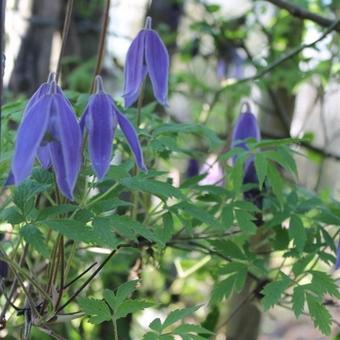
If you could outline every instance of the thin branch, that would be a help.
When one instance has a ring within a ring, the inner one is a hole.
[[[287,10],[290,14],[297,18],[310,20],[316,23],[320,26],[326,28],[337,23],[334,27],[334,31],[340,32],[340,25],[338,20],[336,21],[326,18],[315,13],[309,11],[297,5],[291,3],[291,2],[284,0],[264,0],[266,1],[282,9],[283,9]]]
[[[105,44],[105,40],[107,33],[108,26],[109,20],[109,14],[111,2],[110,0],[107,0],[103,15],[101,33],[100,33],[97,57],[94,75],[91,87],[91,94],[94,90],[95,80],[95,76],[100,74],[102,68],[102,64],[104,52]]]
[[[62,35],[62,42],[56,70],[56,81],[58,82],[59,77],[60,75],[61,67],[61,63],[64,52],[66,46],[67,38],[69,33],[71,22],[72,15],[74,3],[74,0],[69,0],[67,4],[66,12],[65,14],[65,18]]]

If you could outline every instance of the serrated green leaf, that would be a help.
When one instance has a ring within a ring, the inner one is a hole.
[[[221,302],[224,298],[228,298],[231,294],[232,291],[234,287],[235,281],[237,275],[230,275],[225,279],[215,284],[213,289],[211,293],[210,302],[210,304],[217,304]]]
[[[156,196],[164,200],[173,197],[180,199],[185,200],[186,198],[179,189],[169,184],[171,183],[158,181],[154,179],[138,176],[129,178],[125,178],[121,180],[121,184],[133,191],[140,190],[138,191],[147,192]]]
[[[163,243],[157,236],[153,231],[137,221],[130,218],[126,216],[114,215],[111,216],[107,218],[106,219],[107,223],[112,226],[113,229],[117,229],[120,232],[124,230],[128,230],[133,234],[142,236],[146,239],[150,241],[153,241],[162,245],[164,245]]]
[[[47,257],[49,256],[49,251],[42,233],[37,227],[31,224],[27,224],[20,229],[20,235],[24,238],[25,242],[31,246],[41,254],[42,256]]]
[[[309,272],[312,274],[312,280],[311,284],[314,288],[318,289],[316,290],[322,294],[323,294],[327,293],[337,298],[340,298],[340,293],[337,285],[330,275],[324,272],[314,270]]]
[[[149,328],[156,331],[156,332],[160,333],[162,329],[162,324],[160,319],[158,318],[154,319],[149,325]]]
[[[265,310],[267,310],[272,307],[279,302],[280,299],[283,293],[288,287],[290,283],[289,277],[285,276],[279,280],[271,282],[264,287],[261,292],[264,296],[262,300],[262,303]]]
[[[162,330],[164,330],[171,325],[177,322],[178,321],[183,320],[187,317],[191,315],[201,307],[202,306],[194,306],[192,307],[185,308],[183,309],[178,309],[171,312],[166,318],[162,325]]]
[[[231,227],[232,226],[234,217],[233,210],[232,206],[228,205],[224,207],[222,211],[221,218],[222,224],[225,229],[227,229]]]
[[[76,205],[70,204],[61,204],[61,205],[49,207],[45,207],[39,211],[38,219],[41,220],[43,220],[47,218],[52,216],[56,216],[69,213],[74,211],[77,207]]]
[[[136,287],[139,281],[137,280],[130,280],[132,281],[128,281],[119,286],[115,295],[116,295],[116,300],[118,306],[120,304],[129,297],[136,289]]]
[[[274,194],[277,198],[280,203],[282,204],[283,200],[283,182],[281,174],[279,172],[274,165],[269,162],[268,167],[267,174],[270,186],[271,187]]]
[[[255,159],[255,167],[257,176],[259,181],[259,186],[261,190],[267,174],[268,164],[268,163],[264,155],[259,152],[259,153],[256,154]]]
[[[195,333],[198,334],[213,334],[211,331],[199,325],[191,324],[183,324],[179,326],[172,331],[173,334],[180,334],[178,335],[185,334]]]
[[[305,290],[303,286],[298,286],[294,288],[292,300],[293,304],[293,310],[296,317],[297,318],[300,316],[304,309],[305,297]]]
[[[234,213],[240,229],[246,233],[250,235],[256,234],[256,230],[257,230],[256,226],[252,221],[253,216],[248,213],[248,212],[241,210],[235,210]]]
[[[220,228],[222,227],[218,220],[211,214],[205,210],[202,209],[194,205],[187,202],[182,202],[172,207],[184,211],[194,218],[202,222],[215,228]]]
[[[302,252],[305,246],[307,238],[306,235],[305,229],[303,223],[301,219],[298,215],[292,215],[290,219],[289,227],[288,232],[290,239],[294,241],[294,244],[296,248],[299,252]]]
[[[112,227],[106,224],[102,221],[96,220],[92,227],[85,225],[81,222],[74,220],[47,220],[45,221],[41,221],[40,223],[47,226],[52,229],[59,232],[66,237],[70,239],[87,243],[91,244],[95,244],[100,246],[109,247],[113,249],[117,247],[120,242],[113,233]]]
[[[113,291],[109,290],[110,289],[105,289],[103,293],[103,296],[105,300],[110,307],[113,311],[115,310],[117,305],[116,301],[116,297]]]
[[[227,257],[229,258],[240,259],[246,259],[245,255],[241,249],[237,244],[230,240],[225,240],[219,239],[221,240],[209,240],[209,243],[213,246],[215,250]]]
[[[107,304],[102,300],[84,297],[77,300],[81,309],[84,313],[90,317],[88,322],[95,324],[99,324],[103,322],[103,321],[107,321],[111,320],[111,313]]]
[[[331,327],[332,319],[330,314],[326,307],[322,305],[316,297],[310,294],[306,294],[307,303],[310,315],[314,323],[314,326],[318,328],[324,335],[329,336],[331,333]]]
[[[116,319],[117,320],[124,317],[128,315],[152,306],[154,305],[154,303],[149,301],[134,299],[136,300],[127,300],[123,301],[120,305],[118,305],[116,312],[114,315]]]

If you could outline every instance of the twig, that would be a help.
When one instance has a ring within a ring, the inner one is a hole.
[[[276,6],[286,10],[292,15],[297,18],[310,20],[316,23],[320,26],[326,28],[336,23],[337,22],[330,19],[326,18],[315,13],[309,11],[297,5],[291,3],[285,0],[264,0]],[[338,24],[334,26],[334,30],[338,32],[340,32],[340,25],[338,26],[339,22],[338,20]]]
[[[62,37],[62,42],[56,70],[56,81],[57,83],[60,75],[61,67],[61,63],[64,52],[66,46],[67,38],[69,33],[71,22],[72,14],[73,10],[74,0],[68,0],[66,10],[64,23]]]
[[[110,0],[106,0],[106,4],[105,9],[103,15],[102,26],[99,41],[95,70],[91,87],[91,93],[93,93],[94,89],[95,81],[95,77],[100,74],[102,67],[102,63],[104,52],[105,44],[105,40],[107,33],[108,26],[109,20],[109,13],[111,1]]]
[[[209,111],[212,111],[214,107],[217,103],[220,97],[224,92],[226,90],[230,88],[250,81],[254,81],[259,79],[270,72],[274,69],[295,56],[305,49],[312,47],[322,40],[326,38],[330,33],[334,31],[336,27],[340,24],[340,19],[332,23],[324,33],[323,33],[316,39],[310,43],[306,43],[296,47],[292,49],[281,57],[268,66],[257,72],[253,75],[242,79],[236,82],[227,84],[216,91],[211,102],[209,106]]]

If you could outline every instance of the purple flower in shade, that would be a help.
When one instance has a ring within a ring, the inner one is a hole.
[[[240,115],[237,121],[233,130],[232,136],[232,140],[231,147],[239,147],[245,150],[249,150],[245,139],[252,138],[258,141],[261,139],[260,132],[256,117],[251,113],[250,106],[248,103],[245,103],[245,109]],[[245,163],[244,167],[244,171],[243,184],[258,184],[258,178],[256,172],[254,161],[254,156],[249,156]],[[263,206],[262,205],[262,196],[260,191],[257,187],[244,192],[245,199],[252,201],[259,207]],[[233,164],[236,164],[237,157],[233,157]]]
[[[128,50],[127,55],[124,73],[124,101],[125,107],[128,107],[135,103],[140,94],[142,83],[148,73],[151,80],[154,96],[159,103],[165,106],[167,105],[168,86],[169,56],[166,47],[156,31],[151,29],[151,18],[147,17],[144,29],[141,30],[133,41]]]
[[[15,184],[18,185],[30,175],[35,158],[39,157],[40,161],[44,167],[48,167],[51,163],[55,173],[58,186],[63,195],[73,201],[73,191],[75,186],[81,163],[81,133],[76,116],[69,102],[63,94],[62,90],[57,86],[53,76],[51,76],[49,82],[42,84],[35,94],[32,97],[28,103],[23,114],[23,118],[18,130],[17,138],[12,163],[11,169]]]
[[[92,166],[98,178],[101,179],[105,176],[111,160],[112,150],[112,146],[115,130],[118,124],[126,138],[130,148],[134,155],[136,163],[139,169],[146,170],[141,147],[136,130],[126,117],[119,111],[110,95],[105,93],[101,76],[96,76],[96,93],[91,96],[88,104],[81,118],[80,125],[82,132],[86,128],[88,132],[88,140],[89,150]]]
[[[199,172],[200,168],[199,163],[196,159],[192,158],[190,158],[187,165],[186,174],[186,178],[190,178],[199,175]]]
[[[336,261],[335,268],[336,270],[340,268],[340,238],[339,241],[336,253]]]

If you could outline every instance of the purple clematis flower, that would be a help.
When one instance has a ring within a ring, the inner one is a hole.
[[[147,17],[144,29],[140,31],[130,46],[127,55],[124,73],[124,77],[125,81],[124,86],[124,101],[125,107],[128,107],[135,103],[140,94],[142,83],[148,73],[151,80],[154,96],[159,103],[165,106],[167,105],[168,86],[169,56],[166,47],[156,31],[151,29],[151,18]]]
[[[26,106],[22,121],[19,127],[17,137],[11,168],[15,184],[18,185],[30,175],[35,158],[39,157],[43,166],[47,167],[51,164],[54,169],[58,186],[63,195],[73,201],[73,191],[75,186],[81,163],[81,132],[74,112],[69,102],[65,97],[52,76],[47,83],[42,84],[35,94],[32,97]]]
[[[232,136],[232,140],[231,147],[239,147],[245,150],[250,150],[246,144],[246,139],[253,138],[260,142],[261,137],[259,128],[256,117],[251,112],[249,103],[245,103],[245,110],[240,115],[237,121],[233,130]],[[256,172],[254,161],[254,156],[249,156],[245,163],[244,167],[244,171],[243,184],[254,184],[258,183],[258,178]],[[245,199],[252,201],[259,207],[263,206],[262,205],[262,196],[260,191],[256,188],[244,192]],[[233,163],[235,164],[238,157],[233,157]]]
[[[96,76],[96,93],[91,96],[88,104],[82,116],[80,123],[81,130],[87,129],[89,137],[88,143],[90,156],[92,162],[92,166],[98,178],[101,179],[105,176],[110,164],[112,152],[112,146],[115,130],[118,124],[126,138],[131,150],[134,155],[136,163],[139,169],[146,170],[141,147],[136,130],[126,117],[117,108],[111,96],[104,91],[103,82],[101,76]]]

